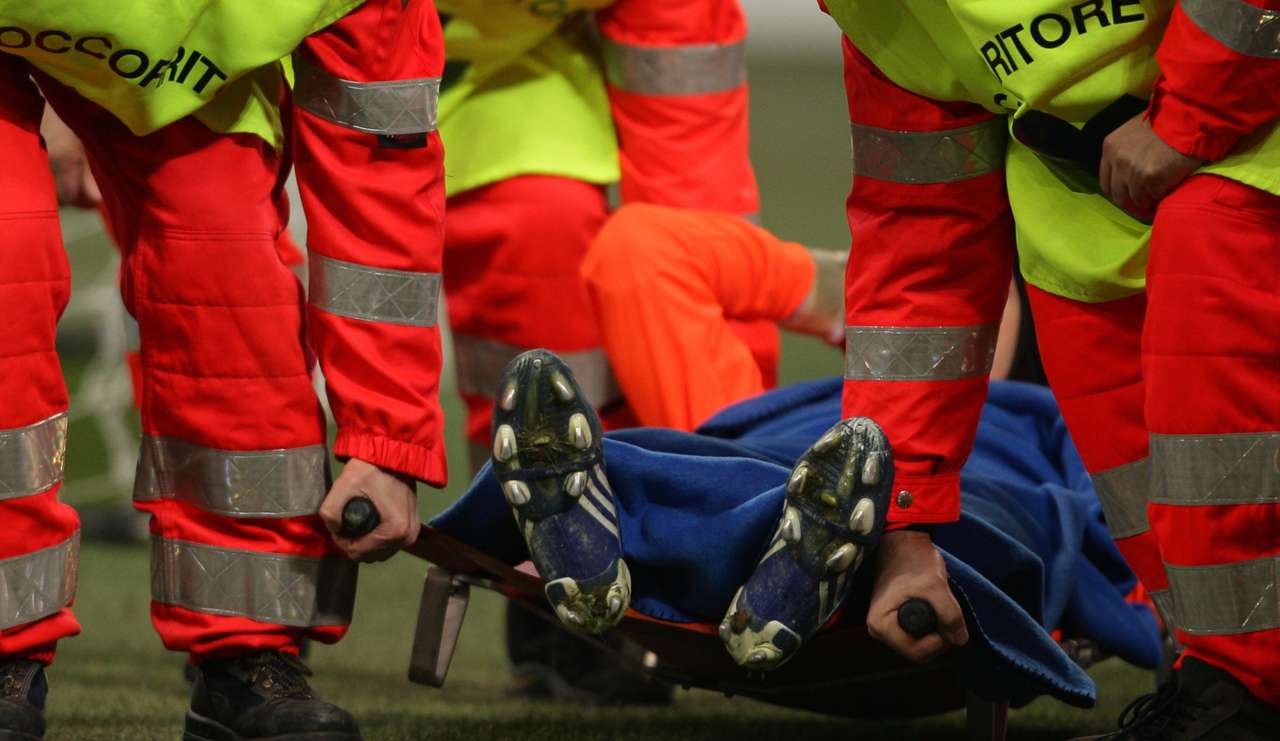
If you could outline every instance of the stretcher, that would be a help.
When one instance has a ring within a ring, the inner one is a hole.
[[[623,637],[619,647],[574,634],[615,655],[626,668],[671,685],[715,691],[730,696],[743,696],[777,705],[860,719],[895,719],[920,717],[966,708],[968,738],[984,741],[1004,741],[1009,703],[983,700],[964,691],[954,662],[945,658],[925,666],[911,664],[872,639],[857,622],[836,623],[823,630],[791,661],[769,674],[749,673],[734,663],[722,646],[714,623],[670,623],[630,609],[613,631]],[[405,551],[428,562],[410,660],[409,679],[414,682],[440,688],[445,681],[462,626],[471,588],[490,589],[566,631],[547,605],[541,581],[530,563],[512,567],[425,524],[418,540]]]

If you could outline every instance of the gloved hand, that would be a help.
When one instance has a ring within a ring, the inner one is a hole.
[[[319,514],[332,534],[334,541],[351,559],[372,562],[385,560],[417,540],[421,526],[417,505],[415,481],[402,474],[387,470],[358,459],[350,459],[321,504]],[[380,523],[374,530],[359,538],[351,539],[341,535],[343,509],[349,500],[361,496],[368,497],[380,516]]]
[[[944,560],[927,533],[909,530],[896,530],[883,535],[877,550],[876,578],[867,619],[868,630],[872,636],[913,662],[926,664],[950,648],[965,645],[969,638],[962,611],[949,587]],[[907,634],[898,624],[898,608],[910,598],[923,599],[933,607],[937,615],[938,631],[918,639]]]

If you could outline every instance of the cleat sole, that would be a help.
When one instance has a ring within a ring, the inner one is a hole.
[[[852,418],[832,427],[800,457],[787,481],[786,502],[774,540],[761,560],[761,565],[784,550],[804,575],[795,579],[796,594],[774,604],[812,600],[818,605],[816,624],[789,626],[773,616],[754,614],[747,596],[751,581],[736,593],[719,631],[729,653],[742,666],[754,671],[774,669],[784,663],[839,608],[853,580],[849,577],[860,568],[880,537],[890,495],[889,486],[892,480],[892,459],[888,441],[880,427],[868,419]],[[776,597],[779,586],[771,583],[770,589]]]

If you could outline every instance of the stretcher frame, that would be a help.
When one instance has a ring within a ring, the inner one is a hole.
[[[910,719],[966,708],[967,737],[973,741],[1005,741],[1009,702],[984,700],[966,692],[959,680],[955,662],[945,659],[926,665],[911,664],[872,639],[856,624],[837,624],[819,633],[796,657],[776,671],[765,674],[748,672],[734,663],[722,646],[714,623],[677,623],[654,618],[630,609],[613,631],[623,637],[620,647],[576,632],[572,634],[617,657],[623,667],[668,684],[744,696],[777,705],[860,719]],[[548,607],[540,579],[529,563],[512,567],[425,524],[416,543],[404,550],[432,564],[425,576],[410,659],[409,680],[438,688],[445,682],[463,623],[472,587],[492,590],[567,632]]]

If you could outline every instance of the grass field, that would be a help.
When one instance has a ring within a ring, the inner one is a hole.
[[[440,690],[412,685],[405,679],[412,625],[424,565],[405,556],[362,570],[356,614],[349,637],[338,646],[317,648],[312,659],[319,691],[356,713],[369,741],[514,739],[531,741],[543,739],[863,739],[867,740],[964,739],[961,719],[955,714],[914,723],[856,723],[772,707],[745,699],[728,699],[702,691],[679,691],[673,709],[589,709],[557,704],[537,704],[506,698],[506,664],[501,648],[501,603],[493,594],[474,592],[461,643],[446,686]],[[82,551],[81,585],[77,608],[86,632],[79,638],[65,642],[51,673],[50,741],[171,740],[178,738],[188,690],[180,674],[180,658],[163,650],[147,623],[148,561],[145,547],[86,544]],[[1128,696],[1148,690],[1150,677],[1112,661],[1094,671],[1109,700],[1088,713],[1043,700],[1013,714],[1012,739],[1060,739],[1086,729],[1105,729]]]
[[[438,690],[411,685],[406,678],[411,632],[424,564],[405,556],[362,570],[356,615],[349,638],[336,647],[319,647],[312,658],[320,691],[356,713],[370,741],[429,739],[787,739],[963,739],[963,720],[955,714],[909,724],[849,722],[696,691],[679,691],[673,709],[594,710],[555,704],[534,704],[508,698],[499,598],[477,591],[446,688]],[[77,609],[85,634],[63,644],[58,662],[51,671],[50,741],[176,740],[187,700],[187,687],[180,676],[180,657],[164,652],[148,623],[148,557],[145,547],[84,543]],[[836,248],[848,243],[841,204],[848,182],[848,133],[838,67],[770,65],[753,68],[754,151],[764,197],[764,221],[788,238]],[[1102,699],[1099,709],[1085,713],[1043,700],[1013,714],[1012,739],[1057,739],[1108,728],[1124,702],[1151,687],[1150,675],[1111,661],[1095,669]],[[81,422],[72,427],[67,499],[100,508],[107,501],[122,502],[126,494],[76,482],[101,471],[102,441],[92,426]],[[789,339],[783,365],[783,380],[791,381],[839,373],[839,355],[813,340]],[[466,468],[458,426],[462,412],[450,388],[445,389],[454,482],[445,493],[422,491],[424,516],[436,512],[460,493]],[[79,285],[109,254],[100,236],[91,234],[84,216],[75,218],[68,241]],[[64,359],[73,384],[85,365],[86,326],[64,326]]]

